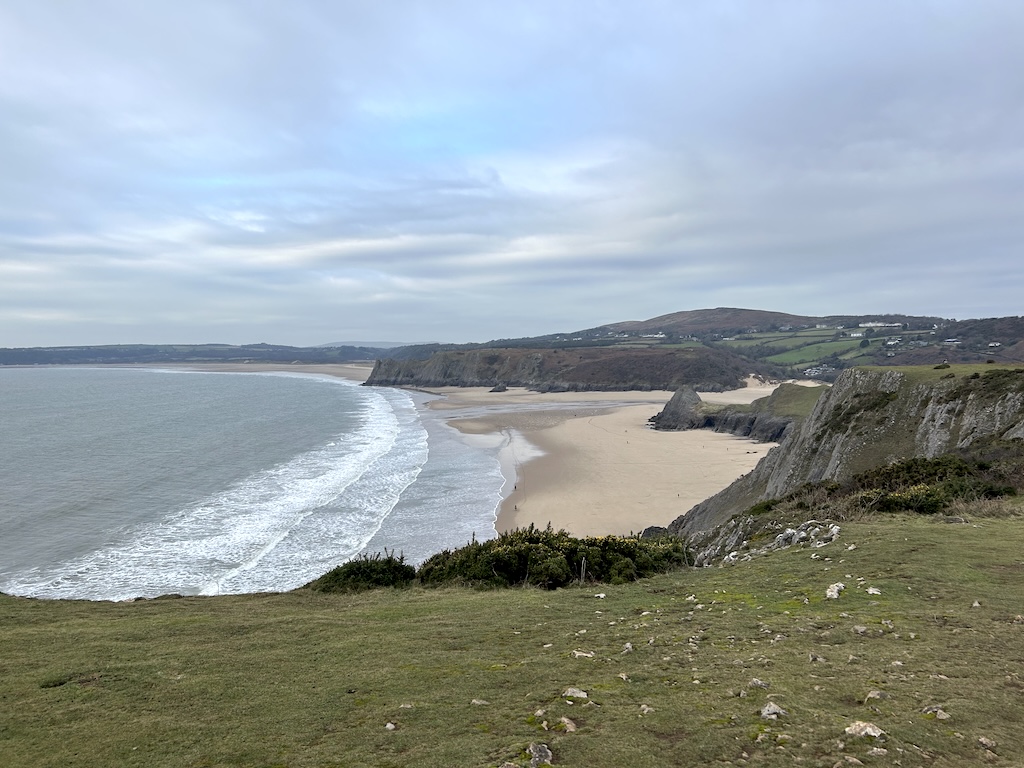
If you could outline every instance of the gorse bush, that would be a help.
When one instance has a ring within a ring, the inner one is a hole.
[[[420,566],[418,576],[423,585],[460,584],[500,587],[527,585],[553,589],[575,582],[603,582],[619,584],[685,566],[689,561],[684,542],[676,538],[650,539],[612,536],[575,538],[564,531],[554,531],[549,527],[543,530],[532,526],[504,533],[490,541],[473,541],[464,547],[435,554]]]
[[[553,589],[574,583],[601,582],[621,584],[679,568],[691,563],[683,540],[671,537],[656,539],[611,536],[576,538],[564,531],[553,531],[550,526],[543,530],[532,526],[504,533],[492,540],[482,542],[475,540],[463,547],[434,554],[416,570],[392,553],[363,555],[340,566],[306,585],[311,590],[326,592],[350,592],[386,587],[407,587],[417,579],[424,585],[465,585],[489,587],[534,586]]]
[[[416,576],[416,568],[405,563],[404,555],[395,556],[393,552],[389,553],[385,550],[383,557],[380,553],[371,556],[364,554],[337,567],[307,585],[312,590],[326,592],[353,592],[385,587],[406,587],[412,584]]]

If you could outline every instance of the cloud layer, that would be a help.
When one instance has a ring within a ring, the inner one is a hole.
[[[1024,6],[1015,2],[764,2],[757,0],[666,2],[382,2],[52,1],[0,7],[0,346],[137,342],[267,342],[312,344],[335,340],[477,340],[554,332],[708,306],[744,306],[798,313],[897,312],[963,317],[1021,314],[1024,210]]]

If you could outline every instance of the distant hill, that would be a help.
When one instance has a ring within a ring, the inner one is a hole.
[[[911,329],[931,330],[937,324],[942,325],[951,321],[936,317],[917,317],[901,315],[839,315],[818,317],[795,315],[777,312],[736,308],[716,308],[676,312],[646,320],[614,323],[594,330],[604,330],[624,332],[662,332],[701,337],[711,335],[730,335],[738,333],[807,329],[822,325],[833,328],[840,326],[849,327],[869,322],[898,324]]]
[[[0,349],[0,365],[200,362],[229,361],[325,363],[365,360],[393,361],[372,376],[369,383],[413,385],[442,382],[487,382],[576,389],[651,389],[675,383],[726,386],[750,373],[777,378],[801,377],[831,382],[842,370],[857,367],[987,363],[1024,363],[1024,317],[963,320],[893,314],[807,316],[763,310],[721,307],[675,312],[646,320],[617,322],[583,330],[469,344],[436,343],[404,345],[394,342],[337,343],[307,348],[263,344],[241,345],[129,345]],[[484,350],[514,362],[499,365],[483,362],[485,355],[472,365],[458,354]],[[570,367],[571,353],[577,354],[577,364]]]
[[[347,347],[360,348],[389,349],[412,346],[420,344],[425,342],[405,342],[383,341],[341,341],[339,342],[332,342],[316,345],[317,348],[332,347]]]
[[[337,363],[343,362],[373,360],[387,352],[383,349],[348,347],[304,348],[264,344],[240,345],[205,344],[201,345],[119,345],[18,348],[0,348],[0,365],[145,364],[207,362]]]

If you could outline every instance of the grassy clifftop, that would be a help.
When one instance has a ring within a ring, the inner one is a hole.
[[[1024,525],[1019,517],[971,516],[968,524],[950,525],[931,517],[900,515],[844,524],[839,540],[820,549],[797,547],[730,567],[677,572],[621,586],[485,591],[418,588],[346,595],[310,592],[119,603],[52,602],[0,597],[0,764],[16,766],[475,766],[528,765],[525,751],[532,742],[549,745],[556,765],[626,766],[732,765],[831,766],[850,757],[872,765],[1013,765],[1024,756],[1024,672],[1024,621],[1019,596],[1024,593]],[[887,733],[884,739],[850,737],[844,731],[855,721],[869,721]],[[786,712],[773,721],[760,714],[769,701]],[[837,581],[846,584],[836,600],[824,596]],[[563,695],[571,687],[587,692],[586,698]]]

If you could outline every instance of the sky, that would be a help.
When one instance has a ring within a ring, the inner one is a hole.
[[[564,332],[685,310],[727,305],[811,315],[897,313],[964,319],[1024,314],[1024,4],[1016,0],[593,0],[370,2],[347,0],[5,0],[0,3],[0,347],[127,343],[277,343],[304,346],[336,341],[477,341]]]

